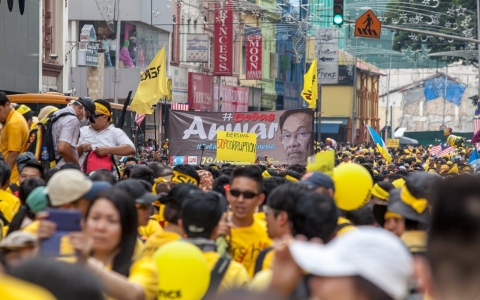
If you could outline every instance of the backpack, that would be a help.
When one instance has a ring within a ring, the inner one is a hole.
[[[58,161],[55,158],[55,149],[53,137],[53,124],[61,118],[68,115],[75,116],[75,114],[70,112],[64,112],[54,116],[54,111],[47,116],[47,120],[43,123],[38,123],[37,128],[31,130],[30,132],[29,143],[26,152],[30,152],[34,154],[37,160],[41,163],[45,170],[50,169],[55,167]],[[48,160],[42,160],[42,149],[46,147],[48,154]]]
[[[268,248],[262,250],[258,255],[255,263],[254,274],[254,275],[263,270],[263,264],[267,255],[273,249],[272,247],[268,247]]]
[[[82,166],[82,170],[84,173],[89,174],[94,171],[101,169],[106,169],[110,171],[112,171],[114,167],[120,177],[120,171],[119,171],[114,159],[113,155],[106,155],[102,157],[97,155],[94,151],[90,151],[85,158]]]
[[[229,266],[231,261],[231,257],[221,257],[216,263],[214,267],[211,272],[211,277],[209,286],[205,295],[202,299],[211,299],[217,292],[221,282]]]

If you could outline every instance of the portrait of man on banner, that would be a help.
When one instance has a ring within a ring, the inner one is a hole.
[[[309,110],[286,110],[280,117],[279,126],[281,133],[280,138],[283,148],[287,163],[288,165],[297,164],[306,165],[307,161],[307,158],[313,154],[313,111]]]

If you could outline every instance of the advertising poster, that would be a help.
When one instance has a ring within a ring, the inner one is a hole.
[[[262,37],[260,29],[255,28],[251,30],[246,36],[246,79],[257,80],[262,80]]]
[[[229,0],[217,0],[215,3],[215,12],[214,35],[214,76],[232,76],[233,72],[233,54],[234,42],[233,38],[234,20],[234,14],[233,3]]]
[[[210,39],[208,34],[186,34],[186,42],[187,46],[185,50],[185,57],[184,61],[189,62],[208,62],[209,56],[209,43]]]
[[[262,159],[267,154],[271,163],[276,164],[297,164],[306,165],[308,157],[313,154],[313,129],[314,111],[310,109],[291,110],[264,112],[215,112],[171,111],[169,118],[170,161],[174,164],[183,164],[195,160],[200,164],[223,163],[228,162],[233,163],[236,158],[217,160],[216,156],[217,150],[217,131],[229,131],[247,133],[253,133],[257,134],[256,156]],[[205,148],[202,154],[202,144]]]
[[[213,103],[212,96],[212,87],[213,77],[209,75],[197,73],[189,72],[188,75],[188,93],[187,98],[190,109],[202,111],[211,111]]]

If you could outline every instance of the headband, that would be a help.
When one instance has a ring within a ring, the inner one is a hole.
[[[101,114],[109,116],[111,116],[111,113],[106,106],[98,102],[94,102],[95,104],[95,111],[100,113]]]
[[[262,177],[265,178],[270,178],[271,177],[270,173],[266,170],[262,173]]]
[[[171,180],[172,182],[183,183],[189,183],[194,184],[198,186],[199,183],[198,182],[195,178],[184,173],[174,170],[173,171],[173,175]]]
[[[404,217],[399,214],[389,211],[387,211],[384,216],[384,218],[385,220],[389,218],[405,219],[404,218]]]
[[[373,187],[372,190],[372,195],[373,195],[378,198],[383,200],[387,201],[389,197],[389,192],[386,191],[379,186],[377,182]]]
[[[423,213],[423,212],[427,207],[427,203],[428,205],[427,199],[423,198],[416,198],[412,195],[411,194],[406,187],[403,187],[400,196],[402,201],[406,204],[410,206],[419,214]]]
[[[292,182],[298,182],[299,180],[295,178],[294,177],[289,175],[285,175],[285,176],[284,178]]]

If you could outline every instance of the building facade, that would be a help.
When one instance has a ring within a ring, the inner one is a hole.
[[[135,92],[140,80],[139,74],[145,69],[160,49],[165,45],[170,52],[170,34],[172,30],[172,14],[159,13],[165,11],[165,3],[159,0],[145,1],[136,0],[124,1],[103,1],[102,5],[98,6],[95,0],[76,0],[68,2],[68,25],[69,39],[67,43],[68,51],[65,67],[71,74],[68,84],[68,90],[76,90],[76,95],[83,96],[88,94],[87,87],[88,69],[83,66],[79,66],[79,59],[78,52],[80,44],[80,34],[85,25],[92,25],[96,32],[98,42],[97,45],[101,50],[102,40],[108,40],[110,47],[103,55],[110,57],[110,64],[105,60],[103,82],[103,98],[114,100],[115,96],[119,99],[125,99],[129,91]],[[115,68],[117,48],[119,52],[122,52],[131,59],[123,61],[119,59],[119,72],[115,77]],[[116,21],[116,3],[120,3],[120,27]],[[121,32],[117,42],[117,31]]]

